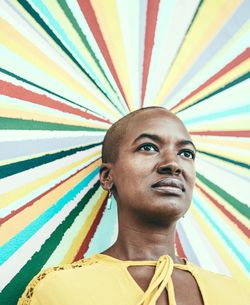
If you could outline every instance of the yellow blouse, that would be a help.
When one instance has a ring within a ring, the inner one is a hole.
[[[18,305],[155,305],[158,298],[164,289],[168,290],[169,305],[176,305],[173,285],[171,275],[174,267],[191,272],[198,284],[203,299],[204,305],[250,305],[250,298],[245,291],[232,278],[205,270],[189,262],[184,265],[180,264],[174,264],[172,259],[166,255],[162,256],[157,262],[153,261],[122,261],[106,255],[101,254],[97,254],[88,259],[81,260],[71,264],[54,267],[48,269],[40,272],[30,283],[27,287],[23,295],[19,300]],[[151,265],[156,266],[154,275],[147,290],[144,292],[139,286],[130,274],[127,267],[138,265]]]

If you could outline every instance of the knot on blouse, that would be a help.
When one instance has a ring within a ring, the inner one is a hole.
[[[167,288],[168,294],[169,305],[176,305],[174,293],[174,289],[172,280],[171,276],[173,271],[174,265],[172,258],[166,255],[160,257],[156,264],[155,272],[153,277],[148,287],[139,303],[136,305],[155,305],[157,300],[165,288],[166,290]]]

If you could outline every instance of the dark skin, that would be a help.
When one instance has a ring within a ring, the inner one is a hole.
[[[117,241],[103,253],[122,260],[158,260],[161,255],[169,255],[175,263],[184,264],[182,260],[175,255],[175,245],[176,223],[186,212],[190,205],[195,179],[195,171],[194,162],[195,150],[190,137],[183,123],[174,115],[163,109],[152,109],[137,113],[130,121],[124,137],[119,147],[118,157],[115,162],[103,163],[101,167],[100,176],[101,185],[107,191],[112,190],[118,205],[118,219],[119,231]],[[202,305],[203,301],[197,284],[193,276],[189,272],[174,268],[172,276],[175,292],[176,301],[178,305]],[[154,273],[154,266],[134,266],[129,268],[130,274],[142,290],[146,290]],[[166,289],[157,301],[157,305],[166,305],[168,302]]]

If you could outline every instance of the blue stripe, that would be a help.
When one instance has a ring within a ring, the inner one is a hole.
[[[43,225],[44,225],[54,216],[66,205],[80,193],[99,172],[99,167],[98,167],[87,176],[79,183],[72,189],[68,192],[61,198],[51,207],[30,224],[22,230],[5,244],[0,248],[0,265],[4,263],[8,259],[30,238],[38,231],[40,230]]]
[[[225,118],[227,116],[233,116],[245,114],[249,112],[250,112],[250,105],[245,105],[240,107],[231,109],[228,110],[215,113],[211,113],[207,115],[201,116],[191,119],[183,120],[184,122],[184,124],[190,124],[204,121],[208,120],[209,121],[221,118]]]
[[[90,73],[92,78],[96,81],[102,90],[111,98],[106,89],[105,89],[95,73],[94,72],[92,68],[86,61],[79,51],[74,45],[68,38],[68,37],[60,25],[51,14],[50,12],[45,5],[41,0],[31,0],[33,4],[34,5],[45,15],[48,20],[50,24],[56,31],[61,37],[64,41],[66,45],[70,47],[72,51],[76,54],[83,64],[87,73]]]
[[[205,210],[203,207],[202,201],[198,198],[198,196],[194,194],[193,199],[193,201],[195,205],[195,207],[197,207],[203,215],[209,222],[212,226],[217,232],[237,257],[238,258],[240,263],[243,264],[247,271],[250,272],[250,262],[239,252],[237,248],[230,239],[230,235],[228,238],[228,234],[226,234],[212,218]]]

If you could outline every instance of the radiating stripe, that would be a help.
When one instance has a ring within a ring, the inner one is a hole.
[[[75,196],[80,192],[80,190],[87,186],[87,185],[91,180],[99,171],[98,167],[96,170],[95,170],[86,177],[85,177],[83,181],[79,183],[55,204],[45,212],[29,225],[17,234],[3,246],[0,250],[0,265],[5,261],[20,247],[34,234],[41,228],[41,226],[45,224],[49,219],[51,217],[57,213]]]
[[[145,34],[144,59],[143,66],[142,91],[141,100],[141,107],[143,107],[144,100],[149,69],[152,52],[152,48],[153,48],[156,23],[160,1],[158,0],[148,0],[146,25]]]
[[[240,137],[249,138],[250,136],[250,130],[214,130],[209,131],[209,130],[207,131],[191,131],[190,134],[193,135],[210,136],[217,136],[234,137]]]
[[[179,91],[186,82],[191,78],[214,56],[215,56],[218,51],[224,47],[224,46],[230,38],[232,36],[237,33],[237,32],[241,27],[248,19],[247,11],[250,9],[249,5],[247,1],[243,1],[243,2],[240,6],[227,22],[207,47],[205,51],[198,57],[197,61],[193,64],[191,69],[188,72],[181,80],[175,88],[173,93],[168,97],[170,99],[174,93]],[[194,94],[200,89],[205,86],[209,84],[209,80],[205,83],[189,95]],[[210,82],[214,81],[218,73],[216,73],[213,78],[210,78]],[[230,36],[228,33],[230,30]],[[176,106],[180,104],[178,103]],[[188,97],[184,98],[187,99]]]
[[[90,75],[79,63],[68,49],[63,44],[60,39],[59,39],[42,19],[40,16],[32,7],[26,0],[18,0],[18,1],[29,14],[35,19],[48,34],[60,47],[70,58],[79,68],[82,72],[90,78],[90,79],[103,94],[109,99],[109,98],[105,92],[100,88],[94,79]]]
[[[211,84],[227,73],[233,69],[237,66],[241,64],[245,61],[249,59],[250,53],[250,48],[248,48],[241,54],[237,56],[234,60],[227,64],[224,68],[219,71],[204,83],[201,85],[178,103],[171,109],[174,109],[176,108],[192,97]]]
[[[102,205],[97,214],[95,219],[90,228],[87,232],[88,232],[76,255],[74,259],[74,261],[78,260],[84,257],[84,255],[88,248],[90,242],[93,237],[93,236],[100,221],[106,205],[107,201],[107,194],[106,197]]]
[[[209,198],[209,200],[213,202],[230,220],[237,225],[240,229],[246,236],[250,238],[250,229],[249,229],[243,224],[235,217],[222,205],[216,200],[207,192],[200,186],[198,184],[197,186],[205,196]]]
[[[242,214],[246,216],[249,220],[250,218],[250,208],[247,207],[247,205],[241,202],[236,198],[231,195],[222,189],[222,188],[215,184],[211,181],[206,178],[206,177],[199,173],[197,173],[197,177],[205,184],[211,188],[217,193],[224,199],[229,203]]]
[[[94,207],[96,206],[98,201],[105,193],[101,187],[100,186],[90,199],[88,203],[80,213],[78,214],[73,223],[68,229],[63,236],[60,242],[51,256],[44,267],[45,268],[56,265],[61,264],[67,263],[73,260],[75,254],[79,248],[80,245],[83,238],[80,234],[81,229],[86,221],[88,217],[89,217],[93,223],[94,218],[90,216]],[[80,239],[79,244],[74,243],[76,239]],[[88,229],[91,224],[89,221]],[[95,234],[93,238],[95,238]],[[83,233],[86,234],[86,232]]]
[[[76,153],[100,145],[100,143],[95,143],[97,144],[86,145],[88,146],[83,146],[72,149],[62,151],[50,154],[46,154],[46,155],[18,162],[11,163],[6,165],[0,166],[0,178],[8,177],[9,176],[29,169],[49,162],[53,162],[53,161]]]
[[[6,286],[0,295],[0,300],[6,300],[12,296],[14,287],[16,287],[17,294],[16,294],[15,298],[23,292],[30,279],[40,271],[56,247],[58,242],[61,238],[67,229],[73,222],[75,218],[84,207],[99,185],[98,181],[87,193],[81,200],[79,204],[73,209],[65,221],[62,222],[50,236],[50,238],[44,242],[38,251],[34,253],[28,263],[24,265],[20,271],[16,275],[12,280],[10,284]],[[30,251],[30,247],[28,250]]]
[[[4,129],[33,130],[65,130],[72,131],[70,130],[79,131],[89,130],[92,131],[105,131],[105,129],[99,128],[88,127],[72,125],[68,125],[56,123],[45,122],[41,121],[25,120],[21,119],[11,118],[0,117],[0,129]]]
[[[107,63],[112,74],[121,93],[129,109],[129,105],[127,100],[123,89],[121,83],[119,79],[110,55],[109,51],[102,34],[101,30],[97,21],[96,16],[90,1],[88,0],[87,0],[83,2],[79,1],[78,2],[78,3],[87,22],[92,31],[95,38],[98,43],[98,44]]]
[[[103,122],[108,122],[108,121],[101,118],[99,118],[91,114],[76,108],[69,106],[58,101],[52,99],[44,95],[38,94],[24,88],[23,87],[14,85],[7,82],[3,81],[0,80],[0,93],[1,93],[10,97],[21,99],[25,101],[30,102],[48,107],[59,110],[65,112],[71,113],[88,119],[92,119],[97,120]]]
[[[194,202],[197,207],[202,213],[210,223],[216,230],[218,233],[229,247],[232,249],[233,253],[237,256],[239,260],[248,271],[250,272],[250,261],[248,261],[246,256],[243,254],[247,254],[245,253],[241,253],[233,243],[227,235],[211,217],[205,210],[202,206],[202,204],[198,197],[196,196],[194,196]]]
[[[222,265],[226,266],[223,268],[225,271],[225,267],[228,271],[227,274],[234,277],[239,279],[239,280],[245,288],[249,285],[249,281],[247,277],[247,271],[244,269],[242,264],[238,260],[232,259],[232,256],[229,250],[225,245],[223,241],[214,229],[206,219],[207,218],[200,217],[200,211],[195,206],[191,209],[192,213],[201,229],[208,237],[212,247],[214,248],[221,259],[220,258],[219,264],[217,261],[217,267],[219,271]]]
[[[50,94],[55,95],[55,96],[60,98],[75,105],[87,110],[88,111],[95,114],[95,115],[99,115],[98,113],[93,111],[89,109],[83,105],[81,105],[60,95],[55,92],[52,92],[52,91],[37,84],[29,80],[23,78],[15,74],[14,73],[1,68],[0,66],[0,72],[15,78],[16,79],[26,83],[30,85],[40,89]]]
[[[65,14],[68,18],[75,29],[86,48],[98,66],[103,75],[114,92],[117,94],[111,83],[105,73],[95,53],[92,49],[88,41],[86,36],[82,31],[82,30],[74,16],[71,11],[66,1],[64,0],[60,0],[62,1],[58,1],[58,3],[63,10]],[[112,102],[112,103],[116,108],[120,110],[119,106],[116,104]],[[120,96],[116,95],[118,99],[120,98],[118,97]]]
[[[178,231],[176,234],[176,247],[177,255],[182,258],[186,258],[186,255],[183,249],[179,236]]]
[[[238,166],[244,167],[245,168],[250,169],[250,164],[248,164],[234,160],[230,159],[220,155],[211,153],[204,151],[198,150],[198,152],[206,155],[211,156],[215,158],[221,159],[221,160],[232,163]]]
[[[0,226],[14,217],[15,222],[17,218],[15,216],[34,205],[40,205],[44,210],[46,205],[51,205],[55,200],[55,196],[58,200],[60,196],[66,192],[66,190],[71,188],[82,179],[80,178],[84,175],[86,175],[94,168],[96,168],[96,160],[91,162],[83,167],[79,169],[74,173],[56,183],[51,187],[50,187],[40,194],[22,205],[16,209],[13,206],[10,213],[0,219]],[[13,234],[13,231],[8,232],[8,234]],[[5,228],[3,225],[0,231],[1,231]],[[5,242],[2,238],[1,243]],[[41,210],[38,211],[41,213]],[[17,230],[15,227],[15,231]],[[27,210],[30,211],[31,209]],[[27,219],[24,220],[27,221]]]

